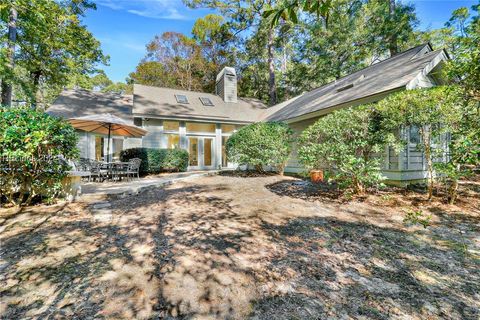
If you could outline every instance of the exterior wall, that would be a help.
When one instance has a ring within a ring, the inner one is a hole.
[[[292,152],[287,163],[285,170],[285,172],[295,173],[299,173],[305,171],[304,167],[299,163],[297,152],[298,146],[295,141],[292,147]],[[308,127],[316,122],[320,117],[317,117],[309,119],[289,124],[290,128],[294,131],[294,140],[297,141],[297,139],[304,130]]]
[[[94,159],[96,158],[95,149],[95,138],[98,136],[104,137],[102,138],[105,139],[103,152],[107,155],[107,148],[108,143],[106,135],[100,135],[92,133],[81,131],[77,131],[79,135],[79,140],[77,146],[80,152],[80,158]],[[110,143],[110,153],[114,152],[114,145],[113,140],[116,139],[123,140],[123,146],[122,150],[142,146],[142,138],[132,138],[117,136],[112,136]]]
[[[165,130],[164,121],[166,120],[158,119],[142,120],[142,127],[149,132],[141,139],[141,146],[148,148],[168,148],[168,135],[178,135],[180,148],[189,151],[189,138],[208,139],[213,139],[212,148],[212,165],[207,167],[214,169],[218,169],[219,167],[230,168],[234,167],[234,164],[230,164],[226,167],[222,166],[222,139],[231,135],[231,133],[222,132],[222,123],[205,121],[200,123],[214,125],[214,129],[210,132],[187,132],[187,126],[185,121],[180,121],[169,119],[167,121],[174,121],[179,123],[179,127],[178,130]],[[189,171],[203,168],[189,167]],[[197,146],[201,149],[200,145]]]
[[[387,179],[394,183],[400,184],[404,181],[422,181],[427,178],[426,163],[423,152],[417,149],[417,143],[409,141],[405,149],[401,151],[397,154],[392,148],[385,150],[384,154],[385,160],[382,172]],[[358,102],[350,105],[333,108],[321,115],[295,122],[289,123],[290,127],[294,130],[296,139],[301,133],[301,132],[318,120],[322,116],[341,108],[358,105]],[[292,149],[292,153],[285,169],[285,172],[298,173],[306,171],[299,162],[297,153],[298,145],[295,143]],[[432,87],[436,85],[435,81],[427,75],[422,73],[414,79],[414,83],[412,83],[410,88],[423,87]],[[448,146],[448,136],[442,136],[440,142],[447,152]],[[404,139],[409,139],[409,128],[407,128],[400,134],[404,135]],[[368,102],[378,101],[387,95],[382,95],[373,100]],[[436,162],[445,160],[443,159],[435,159]]]

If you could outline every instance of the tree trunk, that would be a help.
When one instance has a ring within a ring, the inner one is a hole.
[[[1,104],[8,106],[11,106],[12,98],[12,79],[14,71],[14,58],[16,38],[17,33],[16,30],[17,12],[16,8],[12,5],[9,12],[8,34],[7,51],[7,71],[10,75],[2,80],[1,91]]]
[[[267,49],[268,53],[269,78],[269,104],[271,105],[275,105],[277,101],[276,90],[275,70],[274,61],[274,51],[273,53],[274,47],[274,32],[273,27],[269,29]]]
[[[393,56],[397,54],[399,50],[398,49],[398,41],[396,33],[394,29],[391,35],[390,34],[389,42],[389,46],[390,56]],[[389,14],[390,22],[393,22],[395,16],[396,6],[396,0],[386,0],[389,1]]]
[[[356,194],[360,195],[364,193],[364,187],[358,179],[354,177],[353,179],[353,183],[355,194]]]
[[[32,108],[36,108],[37,106],[40,94],[39,93],[39,87],[40,79],[42,72],[41,70],[37,70],[39,71],[32,72],[31,75],[33,87],[33,97],[34,101],[32,103]]]
[[[430,136],[430,130],[429,128],[421,127],[420,130],[423,141],[424,151],[426,162],[428,174],[428,200],[431,200],[433,196],[434,183],[433,168],[433,164],[431,151]]]
[[[260,173],[261,173],[265,170],[263,170],[263,166],[261,165],[255,165],[255,170]]]
[[[449,204],[453,205],[455,202],[457,197],[458,185],[459,187],[458,179],[452,179],[451,183],[448,190],[448,198]]]

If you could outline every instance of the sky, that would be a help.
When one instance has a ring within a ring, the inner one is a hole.
[[[109,66],[100,66],[113,81],[124,81],[130,72],[134,71],[137,64],[145,55],[145,45],[156,35],[168,31],[173,31],[190,34],[194,21],[198,18],[212,12],[205,9],[189,9],[179,0],[96,0],[97,10],[88,11],[83,21],[86,26],[101,43],[103,52],[110,56]],[[470,7],[479,0],[400,0],[404,2],[413,3],[416,8],[417,15],[420,20],[420,26],[421,30],[440,28],[450,17],[453,10],[463,6]]]

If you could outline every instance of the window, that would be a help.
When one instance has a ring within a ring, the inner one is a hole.
[[[167,149],[176,149],[180,147],[180,139],[179,135],[169,134],[167,136]]]
[[[164,121],[163,124],[163,130],[166,131],[174,131],[178,132],[179,128],[179,122],[175,121]]]
[[[175,94],[176,99],[178,103],[184,104],[188,104],[189,103],[187,97],[185,95]]]
[[[112,138],[112,142],[113,160],[117,161],[120,160],[120,153],[123,149],[123,139]]]
[[[210,99],[206,97],[201,97],[199,98],[203,105],[206,106],[214,106],[214,105]]]
[[[410,143],[415,144],[419,144],[420,142],[420,135],[419,128],[416,126],[410,126],[409,129],[409,137]]]
[[[99,161],[103,161],[104,159],[105,142],[103,137],[99,136],[95,136],[95,159]]]
[[[236,126],[234,125],[226,124],[222,124],[221,126],[222,132],[223,134],[227,133],[231,133],[236,130]]]
[[[215,127],[216,127],[214,123],[197,123],[187,122],[186,125],[186,129],[187,133],[190,132],[202,132],[215,133]]]

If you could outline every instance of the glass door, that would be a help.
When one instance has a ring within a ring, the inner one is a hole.
[[[214,146],[214,137],[188,137],[189,166],[189,169],[194,170],[199,170],[214,169],[214,153],[215,155]]]
[[[191,167],[195,167],[193,168],[199,167],[199,152],[198,141],[199,139],[195,137],[189,137],[188,139],[189,165]]]
[[[213,154],[214,154],[213,150],[214,146],[213,142],[214,138],[203,138],[203,166],[205,169],[209,169],[213,168],[214,159],[213,158]]]

